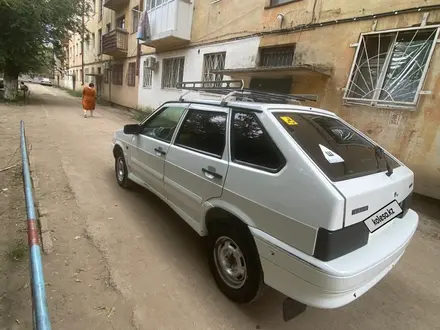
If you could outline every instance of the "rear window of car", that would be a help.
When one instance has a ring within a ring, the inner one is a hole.
[[[303,113],[281,112],[272,112],[276,118],[301,147],[329,178],[333,181],[340,181],[381,172],[387,170],[387,161],[391,168],[395,168],[400,165],[386,154],[382,155],[375,150],[375,145],[370,142],[341,121],[336,118],[315,114]]]

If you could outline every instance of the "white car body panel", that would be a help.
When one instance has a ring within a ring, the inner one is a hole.
[[[265,276],[265,282],[279,291],[307,305],[320,308],[336,308],[345,305],[359,297],[386,275],[400,259],[416,230],[418,223],[418,217],[416,213],[410,210],[404,218],[394,220],[379,233],[365,246],[344,256],[328,262],[323,262],[298,251],[257,229],[251,228],[260,254]]]
[[[284,128],[273,115],[275,111],[314,114],[334,118],[346,123],[329,111],[294,105],[278,105],[241,102],[228,102],[227,106],[220,106],[220,102],[203,100],[192,103],[166,103],[140,125],[144,124],[165,106],[184,106],[185,110],[176,128],[171,141],[165,142],[149,137],[127,135],[121,130],[115,133],[113,144],[123,150],[126,161],[130,179],[155,193],[183,218],[200,236],[208,235],[204,216],[213,208],[220,208],[229,212],[248,225],[257,246],[266,284],[294,299],[308,305],[320,308],[336,308],[347,304],[364,294],[391,270],[400,259],[416,230],[419,216],[409,209],[403,216],[393,219],[374,232],[368,234],[368,243],[360,248],[329,261],[318,260],[314,255],[320,229],[336,232],[357,225],[382,208],[395,200],[400,203],[413,192],[413,172],[396,160],[399,165],[389,177],[385,171],[336,182],[331,181]],[[286,160],[284,168],[272,173],[232,161],[230,134],[226,133],[225,152],[219,159],[175,144],[175,139],[187,113],[193,109],[228,113],[227,132],[231,129],[231,115],[234,108],[244,108],[255,113],[262,125]],[[202,168],[215,168],[217,179],[205,174]],[[160,145],[166,154],[159,155],[153,151]],[[366,206],[367,210],[357,213],[352,211]],[[369,138],[360,133],[364,137],[371,142]]]
[[[346,200],[345,227],[359,222],[365,220],[367,216],[374,213],[393,200],[401,202],[411,193],[413,184],[413,173],[407,168],[402,166],[395,169],[393,175],[389,176],[382,172],[358,178],[334,183],[338,190],[345,196]],[[368,211],[353,215],[351,211],[366,205],[370,206]],[[362,186],[362,190],[358,189]]]

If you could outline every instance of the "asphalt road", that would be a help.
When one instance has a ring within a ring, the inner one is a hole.
[[[438,222],[422,214],[420,227],[402,260],[378,285],[352,304],[336,310],[321,310],[310,308],[302,315],[287,323],[283,321],[281,308],[284,296],[268,288],[263,297],[252,305],[238,306],[226,299],[217,289],[209,272],[201,239],[177,215],[155,196],[141,188],[126,191],[118,187],[114,177],[114,162],[111,151],[111,140],[113,132],[132,120],[120,111],[99,106],[94,118],[83,118],[80,101],[55,88],[32,85],[31,104],[22,110],[27,124],[28,139],[35,148],[44,149],[48,144],[52,146],[51,155],[35,160],[37,165],[49,162],[63,171],[75,196],[76,204],[86,216],[84,228],[103,254],[109,267],[113,285],[133,307],[133,323],[140,329],[319,329],[327,330],[356,329],[397,329],[440,329],[440,227]]]

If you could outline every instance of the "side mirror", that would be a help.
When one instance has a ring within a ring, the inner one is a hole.
[[[124,134],[129,134],[136,135],[140,133],[142,127],[140,125],[136,124],[128,124],[130,125],[125,125],[123,130],[124,132]]]

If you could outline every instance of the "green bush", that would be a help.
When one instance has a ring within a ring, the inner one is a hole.
[[[77,97],[82,97],[82,91],[73,90],[67,89],[66,92],[72,96]]]
[[[82,91],[74,90],[73,90],[59,86],[54,86],[60,89],[65,91],[66,92],[70,95],[76,97],[82,97]]]

